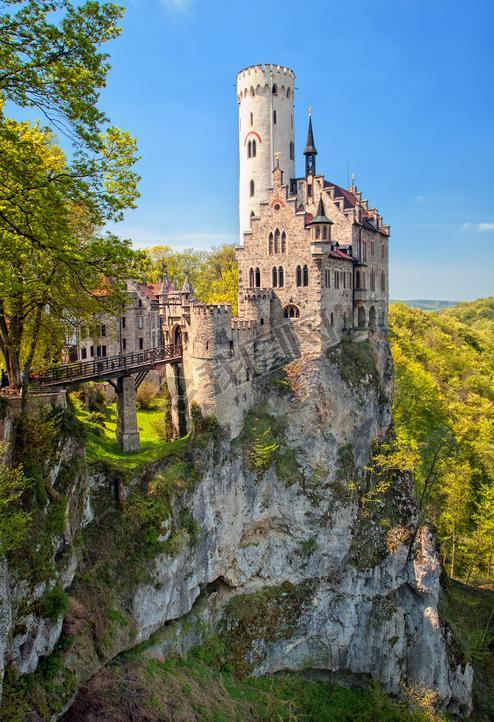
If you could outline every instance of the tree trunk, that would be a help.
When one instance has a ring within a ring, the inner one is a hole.
[[[27,407],[27,401],[29,386],[29,380],[32,363],[40,332],[42,315],[42,307],[41,305],[36,309],[32,335],[28,355],[25,362],[22,375],[21,406],[21,417],[24,417]]]
[[[450,578],[454,578],[455,559],[456,553],[456,522],[453,529],[452,542],[451,559],[450,574]]]

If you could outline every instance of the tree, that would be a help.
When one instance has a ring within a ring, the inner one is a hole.
[[[209,251],[197,251],[190,249],[182,251],[175,251],[168,245],[158,245],[145,250],[146,260],[141,269],[142,276],[151,281],[159,281],[165,273],[179,291],[187,275],[192,285],[196,298],[204,303],[231,303],[233,313],[237,314],[238,304],[238,273],[234,248],[230,245],[224,245]]]
[[[21,389],[25,400],[30,370],[42,338],[60,326],[64,318],[88,314],[98,305],[120,304],[124,278],[129,274],[133,259],[129,243],[109,234],[103,236],[96,231],[107,222],[121,220],[124,209],[135,205],[138,177],[132,168],[137,158],[135,141],[128,133],[108,125],[104,114],[97,106],[100,89],[105,85],[108,68],[107,55],[100,52],[100,46],[120,33],[116,24],[123,10],[112,3],[86,2],[80,5],[64,0],[0,0],[0,7],[7,10],[0,19],[0,250],[4,262],[0,271],[0,345],[12,383]],[[72,143],[70,162],[56,143],[52,131],[39,125],[5,118],[2,99],[27,107],[38,108],[52,125]]]
[[[0,95],[20,107],[30,107],[39,110],[55,129],[83,149],[91,149],[98,152],[101,147],[101,128],[108,122],[105,114],[98,108],[99,92],[106,84],[106,76],[109,69],[108,55],[100,51],[100,47],[121,33],[117,24],[123,15],[123,8],[113,3],[88,1],[81,4],[66,0],[0,0],[0,67]]]

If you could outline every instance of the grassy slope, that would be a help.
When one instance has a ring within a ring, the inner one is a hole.
[[[164,441],[160,433],[160,426],[163,422],[163,411],[161,407],[153,410],[138,410],[137,417],[141,443],[141,451],[128,453],[122,452],[116,441],[116,404],[109,405],[104,412],[104,425],[92,422],[90,415],[75,398],[75,405],[78,418],[83,422],[88,433],[87,442],[87,458],[90,463],[102,462],[111,467],[126,472],[136,471],[150,463],[166,457],[172,452],[176,452],[180,446],[186,444],[186,438],[176,441],[168,442]]]
[[[420,709],[418,703],[407,706],[392,700],[383,693],[378,685],[371,685],[364,689],[338,687],[326,682],[310,680],[301,675],[285,674],[260,678],[238,679],[228,667],[228,654],[219,639],[213,639],[208,646],[195,649],[184,659],[172,659],[160,662],[137,653],[120,660],[92,681],[80,693],[75,704],[64,717],[65,722],[96,722],[102,719],[126,722],[137,719],[152,722],[171,720],[183,721],[194,720],[217,722],[277,721],[287,722],[440,722],[446,718]]]

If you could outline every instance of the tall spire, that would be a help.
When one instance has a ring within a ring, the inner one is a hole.
[[[310,174],[315,175],[316,163],[316,159],[317,151],[315,147],[313,134],[312,121],[312,116],[311,109],[309,109],[309,121],[306,145],[304,152],[306,163],[306,176]]]

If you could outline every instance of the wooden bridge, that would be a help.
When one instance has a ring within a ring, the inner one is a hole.
[[[136,409],[136,390],[148,372],[165,364],[182,362],[182,345],[174,344],[111,357],[101,357],[85,362],[76,362],[55,367],[40,375],[36,380],[37,385],[43,388],[67,388],[88,381],[108,382],[115,388],[117,399],[117,425],[116,434],[117,440],[123,451],[132,452],[138,451],[140,447],[139,430]]]
[[[142,379],[148,371],[167,363],[174,363],[182,360],[182,345],[166,345],[159,347],[117,356],[96,358],[86,362],[75,362],[55,367],[40,375],[36,380],[41,387],[61,387],[65,388],[82,382],[93,381],[108,381],[135,374]]]

